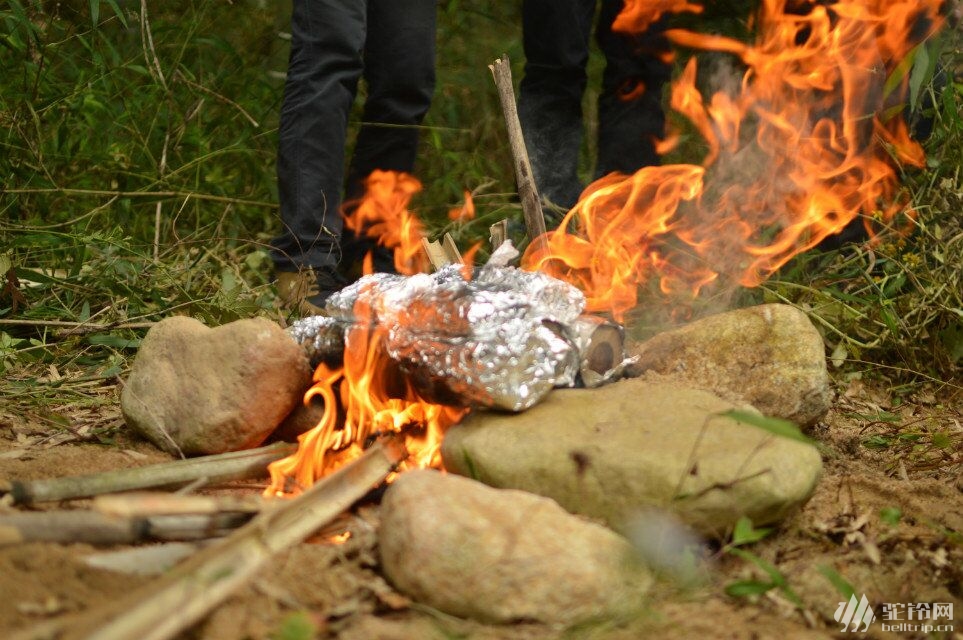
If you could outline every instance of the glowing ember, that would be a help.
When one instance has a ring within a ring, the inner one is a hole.
[[[334,545],[339,545],[343,544],[349,540],[352,536],[351,531],[344,531],[344,532],[337,534],[325,537],[323,541],[327,544]]]
[[[638,288],[654,280],[665,294],[697,295],[709,282],[756,286],[792,257],[842,229],[858,215],[888,223],[901,211],[911,216],[907,203],[899,198],[893,160],[919,166],[924,160],[921,148],[909,138],[905,121],[891,108],[901,102],[896,94],[886,95],[891,76],[917,43],[933,34],[941,24],[938,0],[842,0],[838,2],[794,2],[795,12],[789,12],[786,0],[765,0],[756,22],[757,39],[753,44],[677,30],[667,32],[670,39],[679,45],[734,54],[746,68],[734,91],[718,91],[706,102],[696,87],[697,66],[694,57],[672,88],[671,107],[685,116],[709,144],[703,166],[677,165],[644,168],[632,176],[610,175],[591,185],[541,252],[534,242],[522,261],[526,269],[540,269],[580,287],[589,299],[588,311],[611,311],[619,321],[637,302]],[[648,25],[660,10],[694,10],[687,2],[648,3],[629,0],[616,24],[625,31]],[[904,78],[896,88],[906,90]],[[575,232],[567,230],[574,219]]]
[[[422,185],[416,178],[403,172],[375,170],[365,181],[366,193],[357,205],[345,218],[345,225],[359,235],[373,238],[382,246],[394,250],[394,266],[398,273],[409,275],[423,271],[427,266],[427,260],[422,249],[423,225],[414,213],[408,210],[408,205],[413,195],[421,191]]]
[[[314,375],[315,383],[306,395],[305,402],[319,394],[324,401],[324,414],[318,426],[299,437],[299,447],[296,454],[270,464],[271,483],[264,495],[271,496],[296,495],[324,476],[360,455],[370,439],[387,432],[405,432],[409,457],[405,464],[416,467],[440,466],[439,448],[444,430],[458,421],[467,410],[428,402],[423,400],[386,354],[383,347],[384,328],[359,320],[345,335],[344,366],[336,370],[320,364]],[[360,299],[353,310],[359,319],[371,319],[371,312]],[[339,398],[344,414],[339,416]]]

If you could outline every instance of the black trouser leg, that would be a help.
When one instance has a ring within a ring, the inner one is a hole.
[[[413,173],[418,149],[419,127],[430,106],[435,84],[435,44],[436,0],[368,0],[368,33],[364,55],[367,92],[360,129],[348,172],[346,189],[349,202],[364,195],[364,179],[376,169]],[[344,267],[353,276],[358,275],[352,271],[368,251],[374,250],[376,244],[369,238],[359,238],[350,230],[345,230],[343,237]],[[393,271],[393,258],[388,250],[375,250],[375,267],[376,271]]]
[[[586,69],[589,41],[595,8],[595,0],[525,0],[523,4],[523,42],[526,58],[524,74],[519,91],[518,110],[535,179],[541,195],[562,207],[569,208],[575,204],[582,189],[577,172],[584,124],[581,103],[586,84]]]
[[[367,87],[367,96],[363,111],[363,123],[359,132],[348,173],[347,189],[350,196],[363,191],[362,182],[375,169],[413,173],[418,147],[419,132],[417,127],[421,124],[431,104],[435,82],[435,48],[436,0],[368,0],[368,32],[364,54],[364,77]]]
[[[280,118],[278,159],[277,164],[279,195],[283,232],[273,242],[272,258],[278,271],[288,271],[321,266],[336,266],[340,259],[339,244],[343,221],[339,213],[344,175],[344,155],[347,119],[362,72],[362,52],[365,35],[365,2],[357,0],[293,0],[292,42],[289,66]]]
[[[623,0],[603,0],[596,31],[597,42],[606,59],[602,88],[599,97],[598,154],[595,176],[597,178],[612,172],[631,174],[643,167],[659,164],[659,158],[655,151],[654,140],[665,137],[665,116],[662,106],[662,92],[671,75],[671,65],[663,61],[662,56],[669,51],[669,44],[664,35],[664,20],[660,20],[643,33],[631,36],[612,32],[611,25],[623,5]]]

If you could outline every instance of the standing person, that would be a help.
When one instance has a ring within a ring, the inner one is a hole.
[[[595,36],[606,62],[598,105],[598,155],[594,174],[597,178],[612,172],[631,174],[643,167],[659,164],[654,142],[665,136],[665,117],[662,105],[662,90],[671,73],[669,42],[663,34],[663,21],[653,24],[645,33],[631,36],[613,32],[612,24],[623,6],[623,0],[523,0],[523,43],[526,59],[518,104],[518,110],[536,182],[542,196],[556,206],[568,210],[575,204],[584,186],[577,173],[583,130],[582,98],[587,84],[586,69],[591,31],[598,8]]]
[[[277,167],[282,233],[272,241],[272,252],[279,296],[283,305],[302,314],[319,314],[327,297],[347,284],[337,267],[362,257],[362,249],[352,240],[351,251],[342,251],[342,191],[346,182],[349,197],[362,196],[364,179],[375,169],[412,172],[418,145],[418,128],[430,106],[434,85],[436,0],[293,0],[291,52],[281,111]],[[346,177],[344,168],[348,118],[362,76],[367,88],[361,126]]]

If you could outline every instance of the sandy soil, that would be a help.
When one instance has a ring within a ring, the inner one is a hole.
[[[834,409],[812,434],[822,444],[825,474],[810,503],[749,551],[773,565],[805,606],[795,607],[786,590],[773,589],[761,596],[729,597],[724,588],[738,579],[769,580],[751,561],[720,553],[709,583],[689,589],[663,583],[634,618],[560,629],[534,624],[490,626],[454,618],[410,602],[380,577],[375,546],[378,505],[366,505],[344,520],[354,535],[342,545],[316,538],[276,557],[269,567],[184,637],[199,640],[231,640],[271,638],[415,639],[450,638],[494,639],[577,638],[846,638],[832,616],[842,598],[825,574],[827,566],[876,606],[877,620],[866,638],[963,638],[963,405],[960,393],[919,391],[902,400],[857,381],[841,388]],[[42,627],[43,623],[111,602],[152,578],[97,569],[85,564],[85,557],[105,551],[81,544],[30,543],[0,547],[0,637]],[[69,421],[43,422],[39,416],[16,416],[0,411],[0,478],[28,479],[86,473],[158,462],[169,457],[123,431],[116,408],[110,405],[94,412],[59,412]],[[880,603],[936,603],[954,604],[954,633],[883,632]],[[84,508],[83,500],[61,507]],[[947,434],[949,440],[931,437],[933,433]],[[256,492],[250,485],[233,491]]]

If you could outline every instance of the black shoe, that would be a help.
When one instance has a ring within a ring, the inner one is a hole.
[[[332,294],[339,291],[347,285],[347,281],[340,275],[334,267],[326,266],[294,272],[277,272],[277,291],[282,306],[297,312],[301,315],[325,315],[325,303]]]

